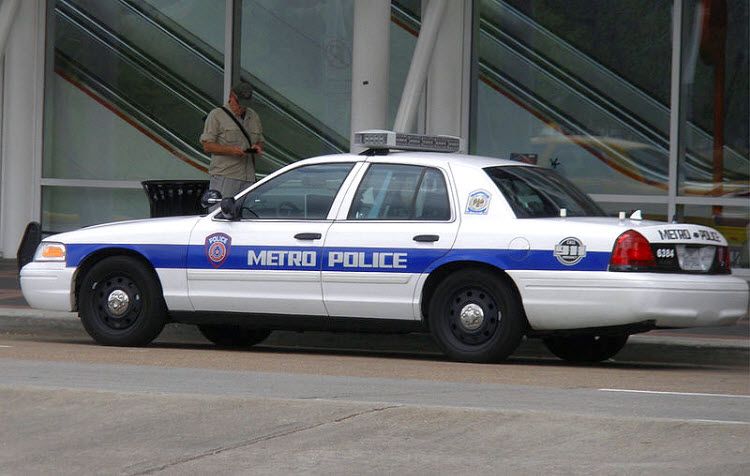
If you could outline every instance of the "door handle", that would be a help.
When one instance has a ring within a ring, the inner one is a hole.
[[[434,242],[438,241],[440,237],[437,235],[417,235],[413,237],[413,240],[417,242]]]
[[[295,239],[302,240],[314,240],[321,239],[322,236],[321,233],[299,233],[294,236]]]

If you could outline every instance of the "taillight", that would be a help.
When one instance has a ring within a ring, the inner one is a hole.
[[[628,230],[620,235],[616,241],[612,253],[609,266],[609,271],[645,271],[656,267],[656,261],[650,245],[644,236],[634,230]]]
[[[717,271],[718,273],[731,274],[731,260],[730,255],[729,248],[725,246],[719,246],[716,250],[717,254],[716,261],[718,267]]]

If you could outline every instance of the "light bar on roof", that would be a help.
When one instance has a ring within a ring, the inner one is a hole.
[[[354,141],[356,146],[372,149],[381,149],[404,150],[438,152],[443,152],[452,153],[461,150],[461,140],[459,137],[443,135],[430,135],[412,134],[381,130],[368,130],[355,133]]]

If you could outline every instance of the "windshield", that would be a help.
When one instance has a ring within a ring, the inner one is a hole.
[[[560,216],[560,209],[565,208],[568,216],[605,216],[603,210],[592,200],[569,181],[552,170],[538,167],[516,166],[503,166],[484,169],[504,196],[518,218],[539,218]]]

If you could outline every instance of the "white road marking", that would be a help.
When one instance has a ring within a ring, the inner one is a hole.
[[[6,345],[0,345],[0,348],[11,348],[14,346]]]
[[[701,419],[696,419],[692,420],[687,420],[691,422],[706,423],[730,424],[741,425],[750,425],[750,422],[734,421],[721,420]]]
[[[634,390],[628,389],[609,389],[603,388],[598,391],[611,392],[631,393],[664,395],[687,396],[693,396],[716,397],[731,398],[750,399],[750,395],[741,395],[721,394],[699,393],[678,392],[660,391]]]

